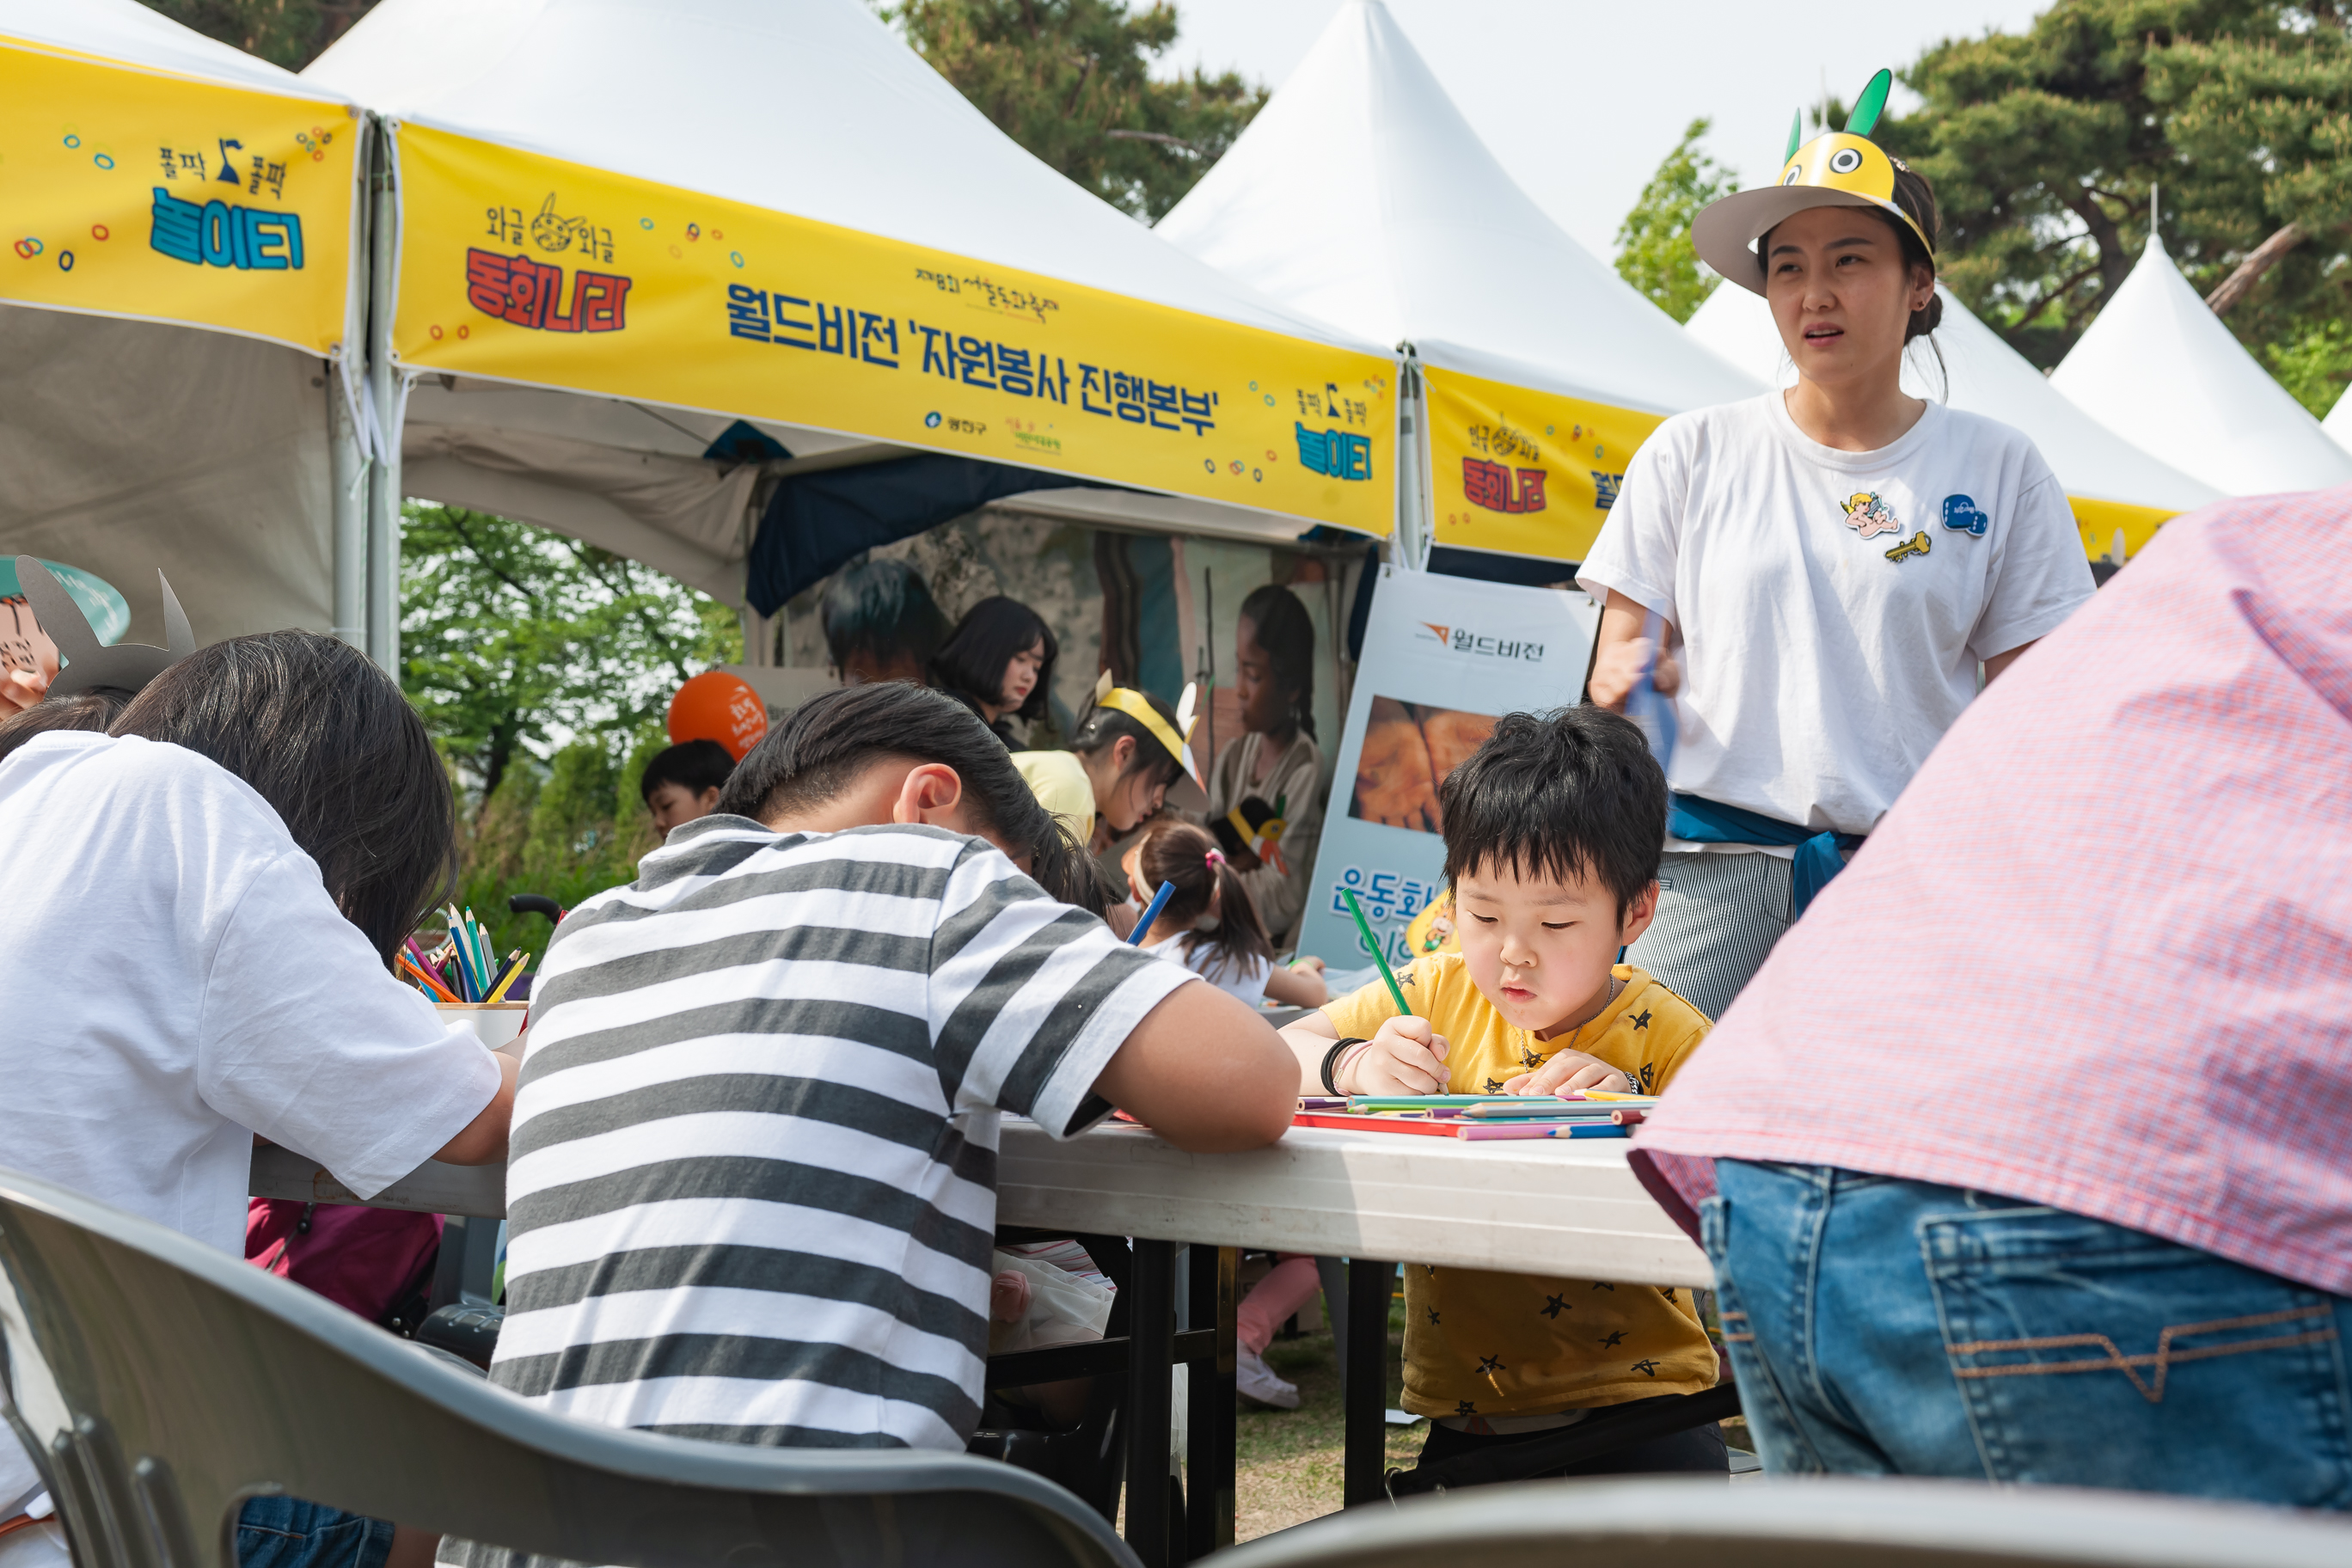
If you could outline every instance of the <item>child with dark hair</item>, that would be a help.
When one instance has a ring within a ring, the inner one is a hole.
[[[1219,749],[1207,785],[1209,824],[1239,872],[1277,947],[1288,937],[1306,904],[1307,886],[1320,832],[1325,790],[1313,713],[1316,632],[1305,605],[1288,588],[1270,583],[1254,591],[1242,602],[1235,626],[1236,690],[1242,701],[1244,733]],[[1276,838],[1261,843],[1262,828],[1277,818],[1284,824]]]
[[[1251,1009],[1116,940],[1098,919],[1046,896],[1080,867],[1077,855],[983,725],[941,693],[886,682],[832,690],[794,709],[745,757],[711,816],[686,825],[642,861],[639,879],[574,908],[555,935],[536,981],[509,1179],[509,1307],[491,1380],[545,1408],[593,1421],[743,1444],[961,1449],[979,1415],[989,1314],[996,1147],[1001,1116],[1019,1113],[1067,1138],[1122,1105],[1182,1149],[1244,1149],[1272,1142],[1288,1125],[1297,1089],[1297,1062]],[[486,1565],[508,1554],[478,1546],[466,1560]]]
[[[104,732],[128,704],[131,695],[116,689],[105,688],[72,695],[41,700],[0,720],[0,762],[36,735],[55,731]]]
[[[454,806],[446,769],[400,688],[356,650],[324,635],[289,630],[215,643],[181,658],[144,685],[104,734],[57,729],[27,737],[0,763],[0,903],[13,921],[9,1027],[0,1031],[0,1079],[9,1085],[5,1163],[239,1255],[245,1237],[251,1146],[256,1132],[319,1162],[354,1193],[369,1197],[429,1160],[481,1164],[504,1156],[513,1068],[391,974],[392,953],[446,884],[455,863]],[[379,1568],[394,1548],[394,1526],[288,1498],[246,1503],[238,1546],[278,1563]],[[0,1521],[24,1509],[37,1476],[14,1436],[0,1431]],[[42,1532],[10,1536],[13,1553]]]
[[[1661,1092],[1709,1030],[1708,1019],[1643,971],[1614,961],[1654,919],[1666,808],[1666,784],[1640,730],[1621,716],[1587,705],[1544,716],[1511,713],[1440,788],[1447,875],[1454,894],[1460,951],[1420,955],[1399,976],[1415,1016],[1401,1016],[1383,984],[1339,1000],[1285,1029],[1308,1082],[1336,1093],[1521,1093],[1539,1068],[1547,1089]],[[1712,1388],[1718,1363],[1688,1296],[1669,1289],[1408,1265],[1404,1407],[1433,1418],[1424,1462],[1556,1430],[1596,1408]],[[1725,1446],[1713,1426],[1637,1444],[1555,1474],[1726,1469]]]
[[[709,815],[717,809],[720,793],[735,769],[735,758],[717,741],[702,739],[675,744],[655,754],[647,763],[640,782],[641,796],[648,808],[656,832],[665,837],[675,827]]]
[[[925,683],[931,659],[948,635],[949,626],[920,574],[902,561],[881,559],[864,561],[835,574],[821,597],[819,615],[831,664],[845,684],[898,680]]]
[[[930,663],[931,683],[971,710],[1011,749],[1013,741],[1008,720],[1015,717],[1032,724],[1046,713],[1058,644],[1050,627],[1024,603],[999,595],[978,602],[967,613]]]
[[[1130,891],[1140,906],[1147,906],[1161,884],[1172,884],[1174,891],[1139,945],[1180,963],[1254,1007],[1265,999],[1294,1006],[1320,1006],[1328,995],[1318,973],[1295,972],[1274,963],[1274,948],[1238,872],[1207,830],[1171,817],[1152,823],[1121,858]]]

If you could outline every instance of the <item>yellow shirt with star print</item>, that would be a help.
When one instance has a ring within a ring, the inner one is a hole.
[[[1417,1415],[1453,1416],[1530,1415],[1712,1388],[1719,1367],[1686,1290],[1407,1263],[1403,1406]],[[1712,1026],[1698,1010],[1638,967],[1619,964],[1612,973],[1623,987],[1606,1009],[1581,1027],[1544,1042],[1508,1024],[1473,984],[1460,953],[1422,955],[1398,977],[1415,1010],[1448,1040],[1449,1093],[1490,1093],[1570,1046],[1628,1074],[1643,1092],[1659,1093]],[[1374,984],[1322,1009],[1342,1037],[1371,1037],[1397,1010],[1384,985]]]

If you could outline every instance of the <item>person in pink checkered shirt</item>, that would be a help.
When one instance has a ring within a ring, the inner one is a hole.
[[[2158,1490],[2339,1510],[2352,1505],[2352,489],[2234,501],[2173,522],[2096,597],[1963,713],[1853,863],[1780,942],[1642,1130],[1633,1158],[1667,1207],[1696,1217],[1719,1278],[1724,1339],[1767,1469],[1916,1474]]]

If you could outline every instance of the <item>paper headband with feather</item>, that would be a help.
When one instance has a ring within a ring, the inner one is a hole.
[[[1194,726],[1198,685],[1188,683],[1176,708],[1176,723],[1172,729],[1142,692],[1115,686],[1111,674],[1106,670],[1099,678],[1094,695],[1095,705],[1118,710],[1138,722],[1181,767],[1181,774],[1169,789],[1168,802],[1189,811],[1206,808],[1206,793],[1202,773],[1190,748],[1189,739]]]
[[[168,647],[127,643],[101,645],[79,605],[39,560],[26,554],[15,559],[19,584],[40,626],[58,648],[62,668],[47,690],[51,699],[75,696],[97,689],[115,689],[134,694],[167,668],[194,651],[197,646],[189,623],[168,582],[158,571]]]
[[[1783,166],[1774,185],[1733,194],[1712,204],[1696,216],[1690,231],[1694,248],[1719,275],[1759,295],[1765,292],[1765,273],[1752,247],[1759,237],[1797,212],[1827,205],[1871,206],[1904,224],[1933,257],[1934,240],[1894,198],[1897,160],[1868,139],[1882,115],[1892,87],[1892,71],[1881,68],[1864,87],[1841,132],[1823,131],[1810,141],[1803,140],[1801,112],[1792,122]]]

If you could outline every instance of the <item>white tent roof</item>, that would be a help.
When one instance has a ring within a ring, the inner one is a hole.
[[[1158,226],[1158,233],[1208,263],[1294,308],[1386,343],[1411,341],[1424,362],[1502,382],[1651,412],[1674,412],[1755,395],[1761,387],[1681,331],[1675,321],[1569,237],[1518,187],[1472,130],[1380,0],[1351,0],[1233,148]]]
[[[324,631],[333,623],[329,408],[338,393],[325,363],[291,347],[191,327],[0,304],[0,552],[23,552],[85,566],[119,587],[133,609],[129,641],[164,642],[156,570],[167,574],[200,641],[294,626]],[[0,37],[292,97],[345,100],[277,67],[200,35],[132,0],[0,0]]]
[[[2186,280],[2153,236],[2140,261],[2051,377],[2051,384],[2103,424],[2230,495],[2318,489],[2352,482],[2352,454],[2332,441],[2310,415],[2250,355]]]
[[[2352,389],[2347,389],[2347,393],[2338,398],[2321,426],[2338,445],[2352,453]]]
[[[2215,489],[2158,460],[2105,427],[2053,390],[2046,377],[1939,285],[1945,312],[1933,340],[1942,357],[1942,373],[1926,342],[1915,342],[1906,357],[1903,382],[1906,391],[2010,425],[2028,434],[2071,496],[2180,512],[2221,498]],[[1686,325],[1687,332],[1770,384],[1790,385],[1796,378],[1765,300],[1743,288],[1719,286]]]
[[[856,0],[384,0],[304,74],[383,113],[497,142],[1293,336],[1386,356],[1386,344],[1358,339],[1265,299],[1160,241],[1148,228],[1078,187],[1013,142]],[[699,455],[731,418],[584,395],[427,377],[409,401],[403,447],[411,493],[508,511],[639,558],[731,599],[740,596],[753,471],[721,477]],[[1303,526],[1294,519],[1202,500],[1141,508],[1133,521],[1159,528],[1172,505],[1194,530],[1291,540]],[[813,429],[759,422],[803,463],[830,465],[902,454],[906,449]],[[1120,510],[1114,492],[1060,490],[1083,509]]]

